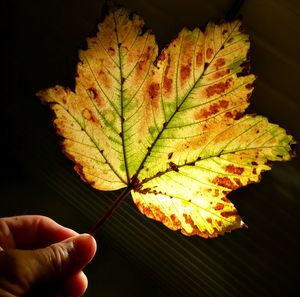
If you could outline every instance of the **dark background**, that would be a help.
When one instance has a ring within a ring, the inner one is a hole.
[[[90,285],[85,296],[108,297],[129,296],[134,297],[159,296],[217,296],[296,296],[300,279],[299,257],[300,165],[298,158],[284,164],[275,164],[272,171],[264,174],[261,183],[243,188],[229,195],[249,228],[236,231],[216,239],[189,238],[169,230],[157,223],[142,216],[129,198],[117,210],[97,235],[98,251],[96,258],[86,269]],[[96,220],[114,200],[118,193],[99,192],[82,182],[72,168],[73,164],[62,155],[51,122],[51,114],[35,96],[35,91],[58,84],[73,87],[78,49],[86,47],[85,38],[96,33],[96,26],[103,14],[101,0],[26,0],[2,4],[2,72],[3,76],[1,89],[1,143],[0,216],[27,214],[44,214],[79,232],[87,232]],[[289,130],[299,139],[300,96],[300,6],[298,0],[246,0],[239,12],[243,15],[244,24],[251,37],[252,45],[251,52],[252,72],[258,75],[249,111],[264,115]],[[218,20],[224,17],[235,2],[231,0],[139,1],[118,1],[128,8],[139,13],[156,35],[160,48],[169,42],[184,25],[190,28],[204,25],[209,20]]]

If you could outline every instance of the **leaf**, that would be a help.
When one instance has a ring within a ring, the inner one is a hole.
[[[111,11],[99,28],[97,36],[88,39],[88,49],[79,53],[75,91],[59,86],[40,91],[38,95],[43,101],[51,104],[56,116],[54,122],[58,134],[62,136],[64,153],[75,162],[75,169],[85,181],[100,190],[115,190],[126,187],[131,190],[132,197],[139,210],[148,217],[160,221],[172,230],[181,230],[182,234],[212,237],[245,225],[227,196],[231,191],[251,183],[259,181],[261,172],[270,169],[270,161],[286,161],[291,159],[293,138],[277,125],[269,123],[264,116],[242,115],[249,104],[255,76],[249,73],[249,39],[239,20],[217,24],[209,23],[203,33],[197,28],[192,31],[185,29],[157,56],[157,47],[153,34],[149,31],[143,32],[144,21],[136,14],[131,18],[128,11],[122,8]]]

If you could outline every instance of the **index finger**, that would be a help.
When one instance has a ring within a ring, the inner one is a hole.
[[[23,215],[21,216],[9,217],[5,217],[0,219],[0,245],[3,249],[16,248],[31,249],[44,247],[53,243],[61,241],[65,239],[79,234],[71,229],[65,227],[57,223],[53,220],[47,217],[38,215]]]

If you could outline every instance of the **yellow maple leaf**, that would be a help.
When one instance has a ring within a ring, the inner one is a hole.
[[[253,89],[254,75],[249,73],[249,40],[239,20],[217,24],[209,23],[204,32],[197,28],[192,31],[185,29],[157,56],[157,47],[154,36],[150,31],[143,33],[144,21],[138,16],[129,17],[129,12],[122,8],[111,11],[99,28],[97,35],[88,39],[88,49],[79,53],[75,91],[59,86],[40,91],[38,95],[43,101],[51,104],[56,116],[54,123],[58,132],[63,138],[63,148],[66,155],[76,163],[75,168],[83,179],[98,190],[115,190],[126,187],[123,197],[131,191],[132,197],[139,210],[150,218],[160,221],[172,230],[181,230],[182,234],[212,237],[245,225],[227,196],[231,191],[259,180],[262,171],[270,170],[270,161],[285,161],[291,159],[292,153],[290,145],[295,143],[292,137],[277,125],[269,123],[265,117],[253,115],[243,115]]]

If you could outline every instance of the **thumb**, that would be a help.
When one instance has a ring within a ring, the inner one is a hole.
[[[46,280],[70,277],[81,270],[90,262],[94,255],[96,250],[96,244],[94,239],[91,235],[85,234],[72,237],[58,243],[53,244],[45,248],[30,251],[31,258],[28,264],[31,264],[32,280],[34,282],[41,280]]]
[[[58,281],[65,280],[73,276],[82,270],[92,259],[96,251],[96,243],[93,237],[87,234],[83,234],[81,235],[72,237],[58,243],[53,244],[45,248],[33,250],[9,250],[1,252],[0,263],[6,272],[4,275],[6,285],[10,292],[20,296],[21,295],[29,290],[34,284],[44,281]]]

